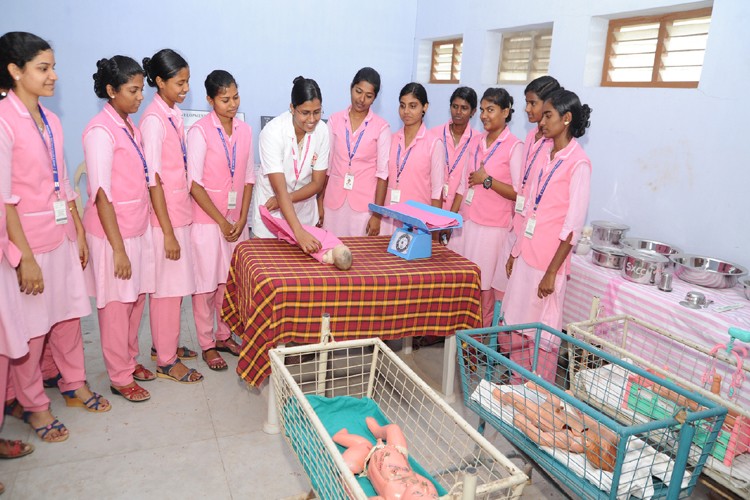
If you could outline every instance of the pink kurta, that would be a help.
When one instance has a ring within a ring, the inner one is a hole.
[[[193,125],[188,134],[188,181],[191,186],[193,182],[203,187],[211,200],[224,218],[233,223],[240,219],[245,184],[255,184],[251,126],[235,118],[232,123],[232,134],[228,137],[216,113],[211,112]],[[236,242],[227,242],[218,225],[193,199],[193,224],[191,234],[196,290],[198,294],[212,292],[221,284],[226,283],[232,253],[237,244],[250,236],[247,224]],[[230,190],[236,193],[235,208],[230,209],[228,204]]]
[[[392,136],[389,160],[388,187],[385,200],[385,206],[392,204],[411,200],[431,205],[432,200],[441,200],[445,177],[443,149],[440,138],[427,130],[423,122],[416,136],[407,148],[405,144],[405,137],[403,128]],[[396,227],[391,218],[384,218],[381,227],[381,235],[391,235]],[[393,190],[399,190],[400,198],[397,202],[393,198]]]
[[[388,179],[388,159],[391,143],[391,135],[388,123],[371,110],[356,130],[352,130],[349,115],[350,107],[331,116],[328,122],[330,145],[328,180],[324,200],[325,214],[323,227],[339,236],[360,236],[365,235],[367,223],[371,215],[367,205],[374,202],[377,179]],[[353,177],[353,183],[350,190],[345,187],[345,180],[348,173]]]
[[[70,186],[63,151],[63,131],[59,120],[55,114],[40,105],[40,109],[48,120],[50,130],[40,133],[31,115],[12,90],[0,103],[0,195],[9,203],[15,205],[25,234],[44,277],[45,291],[37,295],[19,294],[20,309],[17,313],[25,318],[28,334],[32,338],[47,334],[55,324],[66,320],[79,318],[90,314],[91,308],[79,259],[75,227],[72,216],[68,215],[66,224],[56,224],[52,204],[59,199],[67,202],[75,200],[77,196]],[[52,167],[53,148],[59,176],[59,190],[55,189]],[[49,132],[53,134],[54,149],[50,144]]]
[[[490,190],[476,184],[471,204],[464,199],[461,212],[464,217],[463,237],[464,241],[463,255],[477,264],[480,268],[482,276],[482,290],[490,290],[493,281],[498,261],[511,252],[507,240],[512,236],[511,229],[513,210],[513,202]],[[522,163],[522,144],[506,127],[489,147],[486,140],[487,132],[482,133],[474,148],[466,176],[484,166],[487,175],[516,189],[518,185]]]
[[[190,233],[190,225],[192,221],[192,207],[187,180],[186,147],[182,113],[176,105],[171,109],[157,93],[145,110],[139,125],[142,134],[145,158],[148,165],[150,186],[155,186],[157,173],[161,181],[167,206],[168,214],[181,250],[180,259],[175,261],[166,259],[164,244],[164,236],[155,213],[151,213],[156,271],[155,293],[151,296],[158,298],[180,297],[194,293],[195,287],[192,258],[192,247]]]
[[[127,125],[109,103],[88,125],[83,134],[83,144],[88,176],[88,200],[85,208],[83,221],[89,246],[91,272],[86,276],[94,279],[88,289],[97,299],[97,307],[101,308],[113,301],[127,303],[135,302],[141,294],[154,292],[155,283],[155,269],[152,233],[149,221],[150,204],[140,132],[128,117],[128,122],[134,133],[132,139]],[[114,277],[114,252],[102,226],[95,200],[100,189],[113,205],[117,223],[131,267],[132,275],[128,281]]]
[[[0,295],[2,299],[0,303],[0,356],[15,359],[24,356],[28,351],[28,340],[22,315],[18,314],[19,309],[17,276],[14,268],[18,265],[21,255],[17,247],[9,241],[6,228],[6,214],[5,201],[0,195]],[[0,369],[0,379],[7,377],[7,365],[4,370]]]
[[[520,222],[525,230],[529,218],[535,216],[537,222],[533,237],[529,238],[522,233],[512,250],[516,259],[503,304],[506,324],[515,324],[539,321],[557,329],[562,328],[562,308],[566,277],[569,272],[570,254],[558,271],[555,282],[555,292],[540,300],[537,295],[538,286],[560,244],[572,233],[571,245],[576,244],[585,220],[589,200],[591,164],[587,156],[576,140],[572,139],[568,145],[560,151],[550,161],[551,142],[545,145],[537,160],[542,161],[529,192],[531,198],[524,217]],[[535,212],[534,205],[544,184],[549,177],[549,181]],[[555,339],[543,334],[544,339],[556,343]],[[549,176],[557,164],[557,169]]]
[[[469,163],[470,157],[474,147],[474,142],[481,134],[468,124],[457,145],[455,144],[450,129],[453,120],[449,120],[446,124],[433,128],[430,132],[439,137],[443,143],[443,162],[445,171],[444,175],[443,198],[443,209],[450,210],[457,193],[463,195],[462,189],[459,189],[466,174]]]

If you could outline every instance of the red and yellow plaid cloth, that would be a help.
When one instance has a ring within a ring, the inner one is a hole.
[[[317,343],[319,339],[322,313],[331,314],[331,329],[334,339],[339,340],[378,337],[385,340],[417,335],[448,336],[460,329],[481,328],[480,291],[481,281],[478,266],[440,245],[434,244],[432,258],[408,261],[386,252],[389,237],[359,237],[341,239],[353,252],[353,267],[348,271],[341,271],[330,265],[322,264],[303,254],[298,248],[279,240],[254,238],[238,245],[233,256],[221,315],[233,332],[242,339],[242,348],[236,372],[251,386],[258,386],[270,373],[268,350],[280,343]]]

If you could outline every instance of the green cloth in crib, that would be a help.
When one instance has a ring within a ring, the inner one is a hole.
[[[305,396],[331,437],[344,427],[351,433],[363,436],[375,445],[376,441],[365,424],[365,418],[370,415],[381,425],[386,425],[390,423],[386,418],[376,403],[371,398],[355,398],[347,396],[341,396],[330,398],[312,395]],[[414,471],[432,481],[440,496],[446,495],[447,491],[418,463],[410,455],[409,462]],[[360,486],[369,497],[378,495],[367,478],[357,478]],[[339,451],[343,453],[344,447],[337,445]],[[316,484],[315,480],[311,478],[312,483]],[[408,434],[405,439],[409,442]]]

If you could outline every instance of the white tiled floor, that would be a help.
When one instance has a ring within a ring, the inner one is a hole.
[[[100,348],[97,318],[93,315],[83,320],[88,380],[95,391],[105,394],[113,404],[111,412],[100,414],[89,413],[80,408],[68,408],[57,390],[48,389],[53,411],[70,430],[71,436],[65,443],[47,444],[37,439],[26,424],[7,416],[1,436],[33,442],[37,450],[26,458],[0,461],[0,480],[6,487],[5,498],[30,499],[67,499],[90,498],[121,499],[150,498],[167,499],[275,499],[292,497],[310,491],[307,477],[281,435],[267,435],[262,431],[268,395],[267,383],[261,391],[248,389],[233,371],[234,357],[225,356],[231,368],[223,372],[213,372],[201,361],[185,362],[203,373],[206,379],[200,384],[183,385],[164,379],[144,383],[152,395],[151,400],[138,404],[129,403],[120,397],[110,394]],[[442,346],[420,349],[406,360],[430,381],[438,381],[442,360]],[[532,473],[532,482],[524,491],[524,498],[565,498],[564,494],[539,469]],[[182,343],[198,351],[189,301],[183,304]],[[154,371],[155,365],[148,356],[150,342],[147,313],[141,327],[141,362]],[[485,436],[507,455],[515,449],[490,429]],[[453,406],[462,414],[464,409],[460,400]],[[698,489],[695,498],[706,498],[705,491]],[[476,417],[464,414],[469,422],[476,424]]]

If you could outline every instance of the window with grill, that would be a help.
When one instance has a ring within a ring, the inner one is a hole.
[[[430,77],[430,83],[459,83],[460,79],[462,52],[462,37],[457,39],[434,41],[432,45],[432,57]]]
[[[527,82],[541,76],[548,74],[552,36],[552,28],[540,30],[527,31],[504,34],[502,38],[502,47],[497,82],[504,83]]]
[[[609,24],[606,55],[602,78],[602,86],[669,87],[697,87],[700,78],[711,19],[712,8],[702,9],[659,16],[612,20]]]

